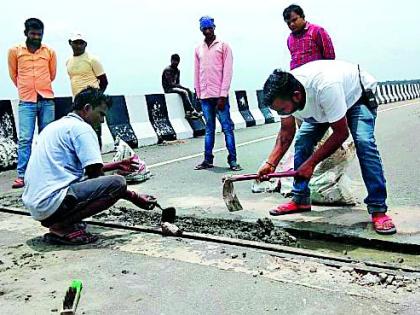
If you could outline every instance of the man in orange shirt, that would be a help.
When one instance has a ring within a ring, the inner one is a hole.
[[[51,84],[56,76],[56,55],[54,51],[42,43],[44,28],[43,22],[35,18],[31,18],[25,21],[25,28],[24,33],[26,37],[26,42],[11,48],[8,54],[8,62],[10,78],[18,89],[19,99],[19,108],[18,112],[19,118],[18,154],[17,177],[12,186],[14,188],[20,188],[24,186],[24,178],[25,172],[31,153],[31,149],[36,119],[38,119],[38,128],[40,133],[47,124],[53,121],[55,117],[54,104],[54,96]]]

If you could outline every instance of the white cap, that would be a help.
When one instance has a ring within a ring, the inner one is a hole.
[[[71,35],[70,38],[71,41],[81,40],[85,42],[86,42],[86,40],[83,35],[79,33],[75,33]]]

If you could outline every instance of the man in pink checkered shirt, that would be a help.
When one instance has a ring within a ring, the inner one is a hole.
[[[283,15],[285,21],[292,32],[288,37],[287,44],[291,54],[291,59],[290,68],[293,69],[298,67],[311,61],[325,59],[335,59],[335,54],[333,45],[331,39],[326,30],[319,26],[306,21],[304,13],[301,7],[297,5],[291,5],[284,10]]]

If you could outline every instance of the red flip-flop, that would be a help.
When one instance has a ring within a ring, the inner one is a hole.
[[[374,216],[372,216],[372,222],[374,230],[379,234],[388,235],[397,233],[396,232],[396,228],[391,218],[385,214],[377,214]]]
[[[14,189],[23,188],[25,186],[24,181],[24,179],[22,178],[19,178],[15,179],[12,185],[13,190]]]
[[[98,236],[90,233],[84,230],[77,230],[62,236],[50,232],[44,235],[43,240],[47,243],[55,245],[85,245],[96,242],[98,240]]]
[[[291,201],[280,205],[276,208],[269,211],[270,215],[275,216],[297,213],[307,212],[311,211],[311,205],[306,205],[298,204],[293,201]]]

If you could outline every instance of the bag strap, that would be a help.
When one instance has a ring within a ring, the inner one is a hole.
[[[363,93],[365,93],[365,89],[362,82],[361,77],[360,65],[358,63],[358,72],[359,80],[362,90]]]

